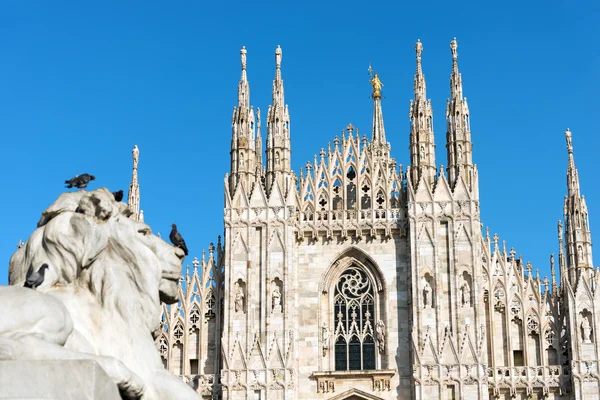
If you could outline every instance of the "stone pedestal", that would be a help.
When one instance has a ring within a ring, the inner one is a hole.
[[[96,362],[89,360],[51,361],[22,361],[0,361],[0,399],[4,400],[9,399],[14,400],[18,399],[39,400],[43,399],[64,400],[121,400],[117,387],[100,366]]]

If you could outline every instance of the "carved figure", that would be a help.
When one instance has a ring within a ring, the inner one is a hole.
[[[372,85],[373,89],[373,97],[380,97],[381,95],[381,89],[383,85],[378,76],[378,73],[375,73],[373,77],[370,81]]]
[[[587,317],[583,317],[582,323],[581,324],[582,334],[582,338],[584,343],[591,343],[591,327],[589,321]]]
[[[462,159],[462,154],[463,154],[462,150],[462,146],[459,144],[458,146],[457,157],[459,160]]]
[[[376,338],[378,345],[378,346],[380,353],[383,353],[385,349],[385,326],[382,320],[378,320],[377,324],[376,325]]]
[[[243,290],[242,288],[238,286],[235,296],[235,312],[239,312],[243,310],[244,296]]]
[[[244,45],[240,51],[241,61],[243,71],[244,70],[246,69],[246,57],[247,51],[245,48],[245,46]]]
[[[178,301],[178,279],[181,274],[182,250],[173,247],[152,234],[149,226],[129,218],[132,214],[125,203],[117,203],[108,189],[103,188],[92,191],[64,193],[43,213],[37,227],[25,245],[11,257],[9,271],[9,286],[0,286],[0,345],[4,350],[0,358],[22,360],[67,360],[86,359],[95,360],[116,384],[124,399],[197,399],[197,394],[188,386],[165,369],[151,334],[160,327],[161,300],[170,305]],[[29,266],[48,264],[43,282],[34,290],[23,288]]]
[[[425,155],[426,157],[425,150],[424,146],[421,146],[420,151],[421,149],[420,154],[420,160],[423,161],[425,160]]]
[[[431,308],[432,306],[432,289],[428,281],[425,281],[423,292],[423,296],[424,308]]]
[[[139,150],[137,145],[134,145],[134,147],[132,151],[133,161],[133,169],[137,169],[138,168],[139,156]]]
[[[461,301],[463,306],[467,306],[467,307],[471,305],[470,301],[471,295],[471,291],[468,282],[464,282],[460,289],[461,291]]]
[[[282,57],[282,50],[279,44],[276,50],[276,65],[279,69],[281,63]]]
[[[329,347],[329,331],[328,327],[327,322],[323,322],[322,331],[323,354],[324,357],[326,353],[326,351]]]
[[[273,311],[277,312],[281,312],[281,294],[279,289],[276,285],[273,291],[272,296]]]
[[[571,153],[573,152],[572,141],[572,135],[571,131],[567,128],[565,134],[567,145],[568,152]]]

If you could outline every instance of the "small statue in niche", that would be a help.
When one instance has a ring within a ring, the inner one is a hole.
[[[461,303],[463,307],[469,307],[471,304],[470,299],[471,301],[471,291],[468,282],[465,281],[461,287],[460,289],[461,295]]]
[[[458,148],[458,153],[457,151],[458,158],[457,156],[458,160],[461,160],[462,158],[463,150],[462,152],[462,147],[459,143]]]
[[[383,353],[385,348],[385,326],[382,320],[378,320],[377,324],[376,325],[376,341],[377,339],[378,346],[380,353]]]
[[[323,322],[322,331],[323,354],[324,357],[326,354],[326,352],[329,347],[329,330],[327,324],[327,322]]]
[[[239,285],[235,295],[235,311],[238,312],[243,311],[244,295],[243,290]]]
[[[281,294],[279,289],[276,285],[273,291],[272,296],[273,312],[281,312],[282,309],[281,304]]]
[[[431,308],[432,306],[432,289],[428,281],[425,281],[423,292],[423,298],[424,308]]]
[[[583,317],[582,323],[581,324],[582,334],[582,338],[584,343],[591,343],[591,327],[589,321],[587,317]]]

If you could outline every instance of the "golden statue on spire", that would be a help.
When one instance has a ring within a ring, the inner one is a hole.
[[[370,65],[369,68],[369,72],[371,76],[370,83],[371,83],[373,88],[372,97],[375,98],[381,98],[381,88],[383,87],[383,83],[379,80],[378,73],[375,72],[373,75],[373,71]]]

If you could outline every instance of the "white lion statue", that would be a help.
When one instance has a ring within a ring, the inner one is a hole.
[[[97,361],[117,385],[123,398],[148,400],[169,399],[198,399],[198,394],[181,380],[164,369],[151,334],[160,327],[161,301],[171,304],[178,301],[178,281],[184,256],[183,251],[168,244],[153,234],[149,226],[127,218],[131,213],[125,203],[118,203],[107,189],[101,188],[93,191],[64,193],[43,213],[37,228],[24,245],[10,258],[9,285],[0,287],[0,359],[47,360],[91,359]],[[23,287],[28,269],[38,270],[42,264],[48,264],[43,281],[35,290]]]

